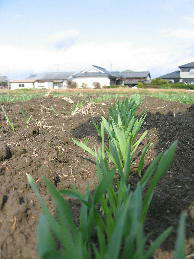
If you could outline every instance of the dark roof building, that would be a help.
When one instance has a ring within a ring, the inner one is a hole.
[[[170,80],[171,79],[180,79],[180,71],[178,70],[173,72],[172,72],[159,77],[160,78],[169,80],[168,79]]]
[[[179,66],[179,68],[194,68],[194,62],[189,62],[191,63],[188,63],[184,65]]]
[[[189,83],[194,84],[194,62],[192,62],[179,66],[179,70],[160,76],[159,78],[168,80],[169,81],[176,83],[178,82]]]
[[[149,78],[147,77],[151,78],[150,73],[149,71],[143,71],[139,72],[131,71],[124,71],[120,73],[121,77],[126,78],[138,78],[136,79],[141,78]]]
[[[139,81],[143,81],[148,80],[151,78],[150,73],[149,71],[145,71],[137,72],[130,70],[126,70],[121,72],[119,71],[108,71],[107,69],[94,65],[91,66],[91,67],[78,73],[76,73],[72,75],[72,79],[81,78],[90,78],[88,77],[95,78],[103,78],[105,77],[111,79],[111,84],[117,84],[130,85],[134,85],[138,84]]]
[[[45,73],[41,73],[35,74],[30,75],[27,79],[40,80],[45,80],[43,81],[50,80],[48,81],[53,80],[65,80],[69,79],[72,75],[74,73],[70,72],[49,72]]]

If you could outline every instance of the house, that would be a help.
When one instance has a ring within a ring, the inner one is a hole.
[[[132,86],[136,85],[140,82],[149,82],[151,80],[151,76],[149,71],[145,71],[137,72],[129,70],[125,70],[127,71],[124,71],[120,73],[121,77],[122,85],[125,85]]]
[[[30,75],[27,79],[23,80],[14,80],[10,82],[11,89],[26,88],[35,88],[56,89],[65,88],[73,86],[79,88],[102,88],[106,86],[117,85],[124,85],[133,86],[138,84],[138,82],[142,82],[150,80],[151,77],[149,71],[135,72],[130,70],[122,71],[123,72],[117,71],[109,71],[101,66],[92,65],[92,66],[79,72],[74,73],[72,72],[62,72],[44,73],[34,74]]]
[[[116,84],[116,79],[118,78],[109,71],[104,68],[94,65],[93,65],[87,69],[81,71],[81,72],[73,74],[72,77],[72,81],[75,82],[78,88],[102,88],[102,87]]]
[[[70,80],[71,76],[74,73],[72,72],[46,72],[48,73],[43,73],[33,74],[28,77],[28,79],[32,79],[36,80],[35,87],[36,88],[44,88],[55,89],[66,88],[68,83],[68,80]]]
[[[15,89],[28,88],[36,88],[41,89],[39,88],[48,89],[53,89],[66,88],[68,83],[68,81],[72,73],[64,72],[55,72],[51,73],[42,73],[34,74],[30,75],[27,79],[21,80],[14,80],[10,81],[10,87],[13,91]]]
[[[149,71],[137,72],[132,71],[128,70],[122,72],[116,71],[109,71],[104,68],[94,65],[91,66],[91,67],[78,73],[73,74],[72,76],[72,80],[76,83],[78,88],[101,88],[105,86],[116,85],[124,85],[133,86],[138,84],[138,82],[142,82],[147,81],[151,79],[150,73]]]
[[[180,82],[194,84],[194,62],[190,62],[190,63],[183,65],[179,66],[179,70],[173,72],[159,77],[159,78],[167,80],[174,83]]]
[[[10,83],[10,89],[12,90],[19,89],[30,88],[34,88],[34,86],[35,80],[29,80],[25,79],[23,80],[11,80]]]

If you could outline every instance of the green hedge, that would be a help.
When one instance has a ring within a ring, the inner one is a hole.
[[[111,86],[102,87],[107,89],[114,88],[128,88],[128,86],[126,85],[109,85]]]
[[[138,88],[150,88],[165,89],[187,89],[194,90],[194,84],[190,84],[178,83],[167,83],[159,85],[153,84],[152,83],[148,84],[144,84],[140,83],[142,84],[138,84]]]

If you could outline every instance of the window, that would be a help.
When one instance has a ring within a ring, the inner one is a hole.
[[[19,84],[19,87],[24,87],[24,84]]]

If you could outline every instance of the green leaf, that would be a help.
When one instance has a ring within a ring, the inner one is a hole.
[[[86,201],[84,199],[81,193],[77,190],[64,190],[66,189],[58,191],[60,192],[60,193],[72,198],[75,198],[79,200],[87,206],[89,206],[89,203]]]
[[[119,152],[115,145],[111,142],[110,143],[110,151],[113,158],[113,162],[116,166],[118,170],[121,177],[122,179],[124,175],[123,174],[123,169],[122,162],[119,155]]]
[[[141,174],[144,167],[144,162],[145,156],[147,152],[151,145],[152,144],[149,144],[145,146],[142,152],[138,166],[137,172],[138,172],[139,177],[141,177]]]
[[[57,210],[58,210],[61,223],[61,224],[65,223],[64,227],[70,226],[69,227],[70,229],[75,236],[77,234],[77,230],[75,225],[73,221],[73,217],[72,214],[71,209],[68,202],[61,196],[60,192],[56,189],[55,185],[50,182],[46,177],[43,177],[43,179],[47,187],[50,194],[56,205]]]
[[[165,151],[161,158],[156,171],[155,175],[154,175],[152,180],[145,195],[144,202],[144,211],[142,217],[142,219],[144,219],[146,215],[151,201],[150,197],[153,196],[153,192],[156,186],[160,180],[167,172],[168,168],[169,168],[174,156],[176,150],[177,142],[176,140],[170,147],[167,151]]]
[[[106,245],[105,236],[100,227],[98,225],[97,227],[97,234],[99,246],[99,250],[101,257],[101,258],[103,258],[102,256],[105,254],[107,246]]]
[[[83,203],[80,210],[80,230],[82,234],[83,240],[85,240],[87,242],[89,237],[88,220],[88,213],[89,207],[84,203]],[[86,195],[85,193],[85,201],[86,199],[88,204],[89,202],[90,196],[90,192],[88,188]],[[90,207],[91,208],[92,204]]]
[[[133,153],[134,154],[139,145],[143,140],[147,134],[148,131],[145,131],[141,136],[135,143],[132,147]]]
[[[172,227],[170,227],[164,231],[157,239],[153,242],[152,243],[148,250],[145,254],[145,258],[150,258],[156,250],[169,235],[172,230]]]
[[[61,230],[61,228],[57,221],[55,219],[49,211],[47,206],[44,200],[41,196],[38,189],[36,184],[31,176],[32,175],[26,174],[28,179],[29,184],[31,185],[32,189],[39,200],[41,206],[43,210],[44,215],[47,219],[48,223],[51,228],[54,234],[55,233],[57,237],[60,241],[61,241],[64,246],[65,244],[65,242],[63,234]]]
[[[96,155],[97,155],[95,151],[94,151],[82,142],[78,141],[74,139],[73,140],[73,141],[76,145],[80,147],[84,150],[91,154],[92,156],[96,157]]]
[[[185,222],[186,214],[184,213],[182,213],[180,218],[178,230],[176,242],[175,251],[174,259],[184,259],[185,257]]]
[[[36,244],[37,248],[37,253],[40,258],[44,257],[45,254],[56,250],[56,244],[51,233],[47,219],[44,215],[41,215],[40,217],[38,226],[37,231],[37,240]]]
[[[94,201],[93,201],[95,205],[98,201],[100,201],[103,195],[111,184],[112,184],[113,179],[114,175],[114,172],[109,172],[108,174],[104,174],[102,179],[100,183],[97,187],[94,195]]]
[[[157,166],[162,156],[162,153],[160,153],[149,166],[146,170],[146,171],[143,176],[140,180],[140,182],[143,188],[144,188],[153,174],[157,168]]]
[[[127,145],[128,147],[126,151],[126,160],[125,162],[123,171],[125,179],[125,182],[127,182],[129,176],[131,171],[131,162],[132,158],[131,153],[131,147],[129,142],[131,141],[129,139]]]
[[[69,259],[69,257],[64,255],[65,254],[61,254],[63,253],[57,250],[54,251],[51,251],[47,253],[42,257],[40,258],[43,259],[54,259],[52,258],[57,259]]]
[[[56,189],[55,185],[50,182],[46,177],[43,177],[44,182],[45,182],[49,192],[51,195],[56,205],[56,209],[57,213],[56,218],[60,225],[60,231],[64,241],[64,248],[69,257],[73,259],[78,257],[81,258],[80,252],[81,253],[79,245],[80,243],[80,236],[78,231],[73,220],[71,209],[68,202],[61,196],[60,192]],[[76,248],[75,250],[75,246],[76,244]]]
[[[108,245],[108,258],[114,259],[118,259],[120,257],[118,257],[120,252],[122,241],[122,237],[124,229],[124,226],[127,214],[129,203],[130,200],[128,198],[128,202],[127,200],[125,207],[123,207],[122,214],[121,212],[116,220],[115,224],[115,228],[111,239]]]

